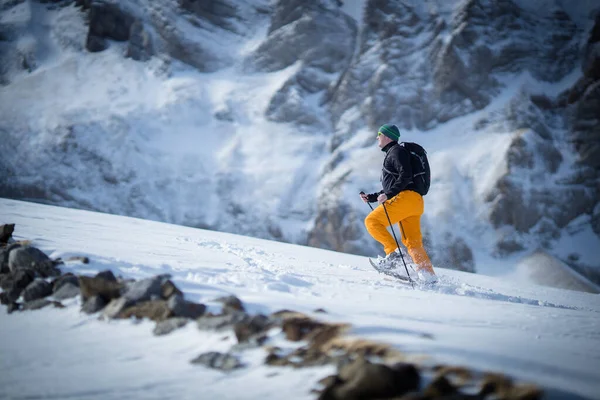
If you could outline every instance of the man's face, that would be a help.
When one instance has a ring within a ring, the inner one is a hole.
[[[392,140],[386,136],[378,133],[377,138],[378,143],[378,147],[381,149],[387,145],[388,144],[392,142]]]

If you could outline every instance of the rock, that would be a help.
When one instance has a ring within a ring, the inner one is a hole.
[[[5,225],[0,225],[0,244],[4,244],[8,243],[9,239],[11,239],[12,234],[14,231],[15,224],[3,224]]]
[[[300,317],[298,318],[291,318],[284,320],[282,325],[282,329],[286,336],[286,339],[290,341],[299,341],[307,339],[312,333],[325,327],[327,324],[308,318],[304,318]]]
[[[104,308],[103,315],[109,319],[113,318],[117,318],[127,305],[128,301],[123,297],[119,297],[121,298],[116,298],[110,301]]]
[[[35,270],[28,268],[23,269],[19,269],[14,272],[7,274],[3,275],[0,282],[0,286],[3,290],[7,291],[13,288],[18,288],[22,290],[30,284],[34,280],[35,276]]]
[[[36,310],[44,308],[50,305],[52,305],[56,308],[64,308],[64,305],[57,301],[52,301],[42,298],[38,298],[40,299],[32,300],[34,301],[24,303],[22,307],[22,311],[32,310]]]
[[[61,285],[59,289],[53,293],[53,297],[58,300],[63,300],[75,297],[81,293],[78,285],[74,285],[73,283],[68,282],[62,285]]]
[[[216,315],[205,315],[197,319],[197,325],[200,330],[214,330],[218,331],[227,329],[231,328],[236,324],[245,321],[250,317],[246,313],[240,312],[235,313]]]
[[[103,297],[99,296],[92,296],[85,301],[82,306],[81,311],[87,314],[93,314],[97,312],[102,310],[107,304]]]
[[[96,278],[101,278],[107,281],[113,282],[117,282],[117,279],[114,274],[111,270],[105,270],[100,272],[95,275]]]
[[[11,302],[8,296],[8,293],[3,291],[4,292],[0,292],[0,304],[5,305],[7,305],[11,303]]]
[[[117,282],[108,280],[100,277],[95,277],[79,276],[79,285],[81,292],[82,301],[84,302],[89,298],[95,296],[102,296],[106,302],[120,297],[123,289],[123,285]]]
[[[206,306],[203,304],[199,304],[186,301],[181,295],[174,295],[170,296],[167,302],[169,308],[174,316],[192,319],[196,319],[200,317],[204,314],[206,310]]]
[[[157,336],[165,335],[186,325],[189,319],[186,318],[169,318],[165,320],[157,322],[157,323],[152,333]]]
[[[91,52],[100,52],[106,50],[108,47],[106,40],[104,38],[97,36],[89,35],[88,33],[88,36],[86,40],[86,49]]]
[[[119,4],[100,1],[93,1],[89,13],[89,29],[88,36],[112,39],[118,41],[124,41],[128,40],[134,19],[131,15],[121,8]]]
[[[8,263],[9,263],[9,269],[14,272],[16,269],[31,268],[43,276],[47,276],[46,271],[53,272],[49,266],[53,266],[52,260],[47,255],[37,248],[29,246],[21,246],[10,251]]]
[[[230,354],[226,354],[217,352],[208,352],[200,355],[196,358],[190,361],[193,364],[201,364],[213,369],[217,369],[223,371],[230,371],[242,367],[242,365],[238,358]]]
[[[267,316],[261,314],[253,316],[248,320],[236,323],[233,328],[237,339],[238,343],[242,343],[249,342],[250,339],[265,332],[271,326],[271,322]]]
[[[163,283],[169,278],[165,274],[137,281],[132,283],[127,286],[127,289],[124,294],[124,297],[128,300],[129,304],[135,304],[139,302],[161,299],[162,297],[162,289]]]
[[[172,296],[181,296],[183,299],[183,294],[171,280],[168,280],[162,284],[161,289],[161,298],[165,300],[169,300]]]
[[[458,389],[453,385],[450,382],[446,377],[442,376],[437,376],[424,390],[424,394],[431,398],[442,398],[446,396],[454,395],[458,393]]]
[[[341,368],[336,379],[330,382],[329,386],[325,388],[319,397],[319,400],[327,400],[373,398],[386,398],[399,397],[404,394],[418,389],[420,384],[420,374],[414,365],[410,364],[397,364],[392,367],[381,364],[374,364],[361,357]]]
[[[145,301],[137,303],[134,305],[124,309],[116,316],[119,318],[129,318],[134,317],[139,319],[148,318],[154,321],[163,321],[171,316],[171,311],[168,307],[166,301],[162,300],[154,300],[150,301]]]
[[[244,312],[245,310],[243,305],[240,299],[235,296],[231,295],[231,296],[217,298],[215,301],[223,304],[223,313],[227,313]]]
[[[447,268],[470,272],[475,272],[475,264],[473,254],[471,249],[461,237],[455,236],[448,232],[444,237],[443,244],[438,245],[435,253],[434,264]]]
[[[154,53],[150,33],[145,29],[144,24],[139,20],[137,20],[131,25],[129,37],[129,44],[127,49],[126,56],[138,61],[146,61],[150,59]]]
[[[10,314],[15,311],[19,311],[21,309],[21,305],[19,303],[11,302],[7,307],[7,313]]]
[[[27,286],[22,293],[23,298],[25,302],[30,302],[39,299],[43,298],[52,294],[52,285],[44,280],[42,279],[36,279]]]
[[[64,285],[69,284],[79,287],[79,280],[77,276],[71,273],[67,273],[52,281],[52,286],[54,294],[55,293]]]

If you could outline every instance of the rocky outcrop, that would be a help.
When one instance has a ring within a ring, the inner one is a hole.
[[[357,30],[356,22],[342,12],[337,2],[330,0],[322,0],[315,2],[294,1],[280,1],[276,4],[272,17],[267,39],[244,61],[247,69],[263,71],[276,71],[298,63],[299,71],[286,81],[272,98],[265,114],[271,121],[282,122],[292,122],[302,126],[310,126],[314,128],[329,130],[330,126],[327,115],[318,111],[325,100],[326,91],[341,72],[346,69],[352,57],[355,45]]]

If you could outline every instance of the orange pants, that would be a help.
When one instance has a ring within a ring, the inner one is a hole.
[[[421,195],[413,191],[403,191],[398,194],[384,203],[390,220],[392,225],[398,223],[400,227],[401,238],[402,242],[406,247],[408,252],[412,258],[418,269],[425,269],[433,274],[433,269],[432,264],[422,244],[422,236],[420,228],[420,218],[424,211],[424,203]],[[365,218],[365,225],[370,235],[384,246],[385,254],[389,254],[397,249],[396,241],[387,229],[390,225],[383,206],[379,205]]]

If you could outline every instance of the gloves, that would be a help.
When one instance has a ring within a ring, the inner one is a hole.
[[[372,193],[367,195],[367,201],[370,203],[374,203],[378,201],[379,200],[377,200],[380,193]]]

